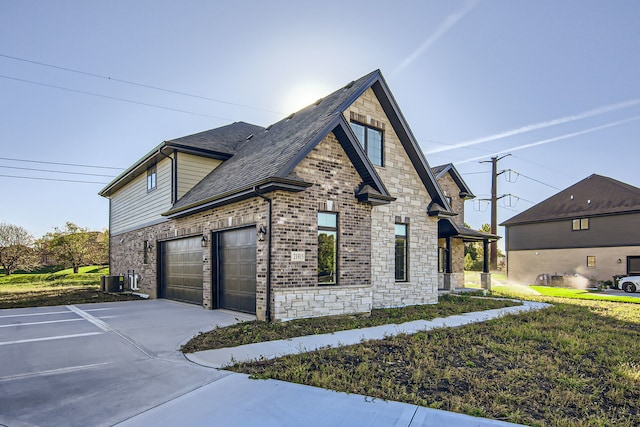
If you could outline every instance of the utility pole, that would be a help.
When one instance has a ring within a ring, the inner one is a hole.
[[[500,157],[495,156],[490,159],[490,161],[483,161],[479,163],[492,163],[491,200],[490,198],[491,206],[491,217],[490,230],[491,234],[497,235],[497,200],[505,196],[497,197],[497,177],[506,171],[497,172],[497,162],[511,154],[507,154]],[[490,266],[490,270],[494,271],[497,270],[497,241],[492,241],[490,244],[490,256],[489,260]]]

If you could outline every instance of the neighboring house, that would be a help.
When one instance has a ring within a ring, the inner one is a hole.
[[[126,274],[138,278],[134,284],[153,298],[162,297],[199,304],[207,308],[221,308],[257,314],[257,318],[277,321],[316,316],[369,312],[372,308],[435,303],[438,297],[438,220],[454,215],[428,164],[380,72],[374,71],[294,114],[266,128],[241,122],[161,143],[99,192],[110,200],[110,265],[112,274]]]
[[[506,230],[507,270],[509,280],[526,284],[533,284],[539,275],[560,276],[579,276],[598,281],[611,280],[613,275],[640,274],[640,189],[608,177],[594,174],[502,223]]]
[[[487,246],[489,242],[497,240],[499,236],[470,229],[465,227],[464,216],[464,207],[465,201],[475,198],[471,190],[452,163],[431,168],[452,211],[456,216],[439,219],[438,226],[439,233],[438,246],[439,260],[438,264],[439,280],[439,289],[452,290],[464,287],[464,261],[465,255],[464,251],[465,243],[474,242],[483,242],[485,255],[489,253]],[[482,280],[483,287],[490,288],[489,262],[485,256]]]

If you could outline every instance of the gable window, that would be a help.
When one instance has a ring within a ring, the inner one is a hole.
[[[596,267],[596,257],[594,256],[587,256],[587,267]]]
[[[398,281],[403,282],[408,280],[408,242],[407,238],[408,234],[408,224],[395,224],[395,280]]]
[[[321,285],[337,284],[337,265],[338,251],[337,240],[338,234],[337,217],[337,213],[329,212],[318,212],[318,283]]]
[[[357,122],[350,122],[351,126],[362,147],[364,148],[367,155],[372,164],[379,166],[383,166],[383,131]]]
[[[147,171],[147,192],[154,190],[157,186],[157,168],[155,164],[154,165],[148,168]]]

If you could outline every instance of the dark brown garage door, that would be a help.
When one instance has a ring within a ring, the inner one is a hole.
[[[217,289],[218,307],[238,311],[256,314],[256,228],[252,227],[217,233],[213,238],[217,257],[217,272],[214,270],[214,283],[217,283]]]
[[[201,242],[201,237],[183,239],[164,242],[161,245],[161,276],[159,293],[161,298],[167,298],[190,303],[202,305],[203,283],[203,258]]]

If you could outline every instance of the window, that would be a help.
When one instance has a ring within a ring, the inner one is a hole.
[[[355,122],[351,122],[351,126],[360,143],[363,147],[369,159],[374,165],[383,166],[383,133],[381,130],[374,128]]]
[[[594,256],[587,256],[587,267],[596,267],[596,257]]]
[[[408,281],[408,256],[407,233],[408,224],[395,224],[395,281]]]
[[[147,171],[147,192],[151,191],[155,189],[157,185],[157,168],[155,164],[154,165],[148,168]]]
[[[338,255],[337,238],[337,214],[329,212],[318,212],[318,283],[321,285],[337,284],[337,259]]]
[[[151,249],[149,244],[148,240],[144,240],[143,245],[143,264],[148,264],[149,262],[149,253]]]
[[[579,219],[573,219],[572,222],[572,230],[575,231],[584,230],[588,230],[589,228],[589,219],[587,218],[583,218]]]

